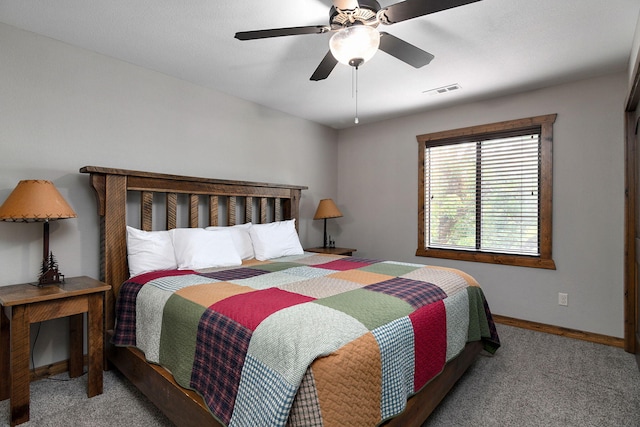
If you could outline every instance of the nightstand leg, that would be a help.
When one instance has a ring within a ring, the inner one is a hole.
[[[88,327],[88,385],[87,396],[92,397],[103,393],[103,347],[104,343],[103,326],[103,299],[104,293],[94,294],[89,296]]]
[[[69,352],[70,356],[69,363],[69,377],[74,378],[82,375],[84,363],[83,350],[83,313],[69,316],[69,329],[70,333],[69,340]]]
[[[11,427],[29,421],[30,386],[29,357],[30,326],[28,308],[24,305],[17,305],[12,308],[10,347],[10,389],[10,397]]]
[[[0,307],[0,401],[10,398],[10,325],[9,320],[6,315],[4,307]]]

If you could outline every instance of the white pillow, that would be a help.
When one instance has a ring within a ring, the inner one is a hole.
[[[232,239],[231,234],[228,230],[214,230],[208,231],[201,228],[179,228],[170,231],[171,233],[178,269],[200,269],[214,267],[225,267],[241,265],[242,261],[237,251]]]
[[[148,232],[127,226],[127,250],[129,273],[131,277],[139,275],[151,271],[176,269],[177,265],[171,236],[169,231],[154,231]]]
[[[262,261],[289,255],[299,255],[304,253],[295,226],[295,219],[264,224],[253,224],[249,231],[253,245],[256,259]]]
[[[243,260],[254,258],[254,250],[249,230],[253,226],[251,222],[244,224],[240,224],[228,227],[211,226],[204,229],[207,230],[214,230],[227,229],[231,234],[232,239],[236,247],[238,253]]]

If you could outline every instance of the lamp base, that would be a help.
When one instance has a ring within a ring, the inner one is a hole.
[[[327,233],[326,228],[327,220],[328,219],[324,218],[324,239],[323,248],[327,248],[328,241],[327,237]]]

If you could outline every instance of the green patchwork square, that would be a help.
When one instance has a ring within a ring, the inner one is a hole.
[[[314,303],[329,307],[347,314],[355,318],[371,330],[397,319],[406,316],[415,310],[406,302],[396,297],[373,291],[362,288],[316,300]]]
[[[401,276],[416,270],[421,267],[416,266],[412,266],[392,263],[380,262],[364,267],[358,269],[364,271],[365,271],[392,276]]]
[[[201,305],[178,295],[174,294],[167,300],[163,313],[159,359],[160,363],[172,372],[177,383],[184,387],[190,387],[190,383],[196,346],[198,326],[200,319],[206,308]]]
[[[273,263],[260,264],[251,266],[248,268],[259,270],[271,272],[281,271],[287,269],[302,266],[298,263],[288,262],[271,262]]]

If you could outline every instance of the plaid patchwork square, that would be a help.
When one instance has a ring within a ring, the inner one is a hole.
[[[367,286],[365,289],[379,292],[394,296],[405,301],[416,309],[428,304],[444,299],[448,296],[442,289],[435,285],[430,283],[408,279],[398,277],[382,282]]]
[[[222,281],[226,281],[244,279],[254,277],[268,273],[268,271],[255,268],[245,268],[241,268],[226,270],[215,271],[206,273],[198,273],[202,276]]]
[[[284,427],[288,417],[290,407],[295,395],[297,387],[289,383],[278,373],[249,354],[246,359],[242,375],[242,381],[237,395],[236,406],[228,427],[245,426],[255,426]]]
[[[207,404],[211,410],[223,423],[228,424],[232,415],[245,358],[252,332],[235,321],[210,309],[203,314],[198,327],[196,347],[190,385],[204,396]]]
[[[341,259],[346,260],[350,262],[361,263],[367,264],[369,265],[381,262],[381,260],[376,259],[372,259],[354,256],[343,258]]]
[[[310,366],[304,376],[294,400],[286,425],[294,426],[323,427],[322,417],[320,412],[318,395],[312,369]]]
[[[138,294],[143,285],[138,283],[130,282],[126,282],[120,287],[119,296],[116,301],[116,315],[117,321],[115,327],[115,332],[111,342],[115,345],[124,346],[136,346],[136,302]]]
[[[350,270],[365,267],[379,262],[380,261],[362,258],[350,257],[345,257],[338,259],[322,264],[315,265],[316,268],[323,268],[332,270],[341,271]]]
[[[383,419],[390,417],[403,411],[406,405],[407,397],[413,393],[414,365],[414,356],[413,351],[414,345],[412,324],[408,317],[403,317],[373,330],[372,332],[378,343],[380,350],[382,365],[382,384],[381,413]]]
[[[419,281],[437,284],[448,296],[450,296],[458,292],[464,291],[469,285],[462,272],[458,272],[448,268],[442,267],[430,267],[432,266],[419,269],[417,269],[401,276],[404,278]]]

